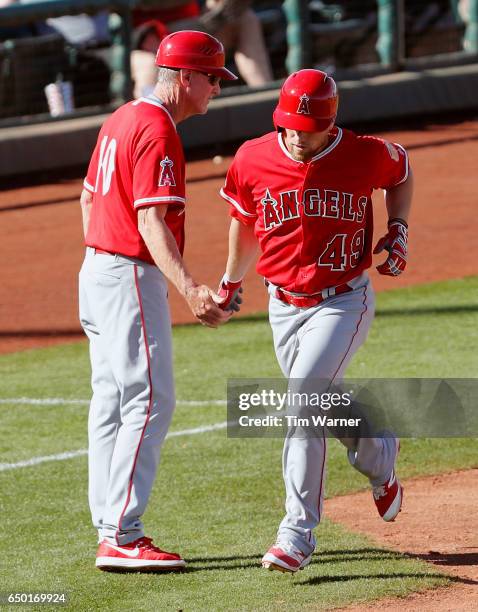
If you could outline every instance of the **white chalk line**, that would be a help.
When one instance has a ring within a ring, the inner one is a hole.
[[[69,451],[52,455],[36,457],[15,463],[0,463],[0,472],[34,466],[47,462],[62,461],[86,455],[88,453],[87,449],[80,449],[75,451]],[[227,421],[205,426],[170,432],[166,435],[166,439],[181,436],[202,434],[203,433],[225,429],[228,425]]]
[[[0,405],[8,405],[12,406],[19,405],[34,405],[43,406],[66,405],[83,405],[88,406],[91,400],[83,399],[51,398],[33,398],[19,397],[17,398],[0,398]],[[183,406],[209,406],[214,405],[219,406],[223,406],[228,403],[224,400],[177,400],[175,404]]]

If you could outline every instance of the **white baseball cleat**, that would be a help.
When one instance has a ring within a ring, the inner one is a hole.
[[[102,570],[147,571],[167,571],[180,570],[184,568],[186,564],[179,554],[164,551],[153,545],[151,538],[143,537],[124,545],[115,545],[104,539],[100,544],[97,552],[96,563],[96,567]]]
[[[290,544],[285,544],[275,543],[262,558],[262,566],[271,571],[275,570],[285,573],[293,573],[307,566],[310,562],[312,557],[312,553],[308,556]]]

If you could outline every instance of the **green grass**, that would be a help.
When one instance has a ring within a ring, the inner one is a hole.
[[[273,540],[284,510],[280,460],[280,439],[228,439],[224,430],[203,435],[175,437],[165,443],[161,468],[145,518],[149,533],[165,548],[177,549],[189,559],[188,570],[180,575],[121,575],[101,573],[94,569],[95,538],[87,507],[86,457],[0,472],[0,508],[4,536],[1,541],[2,575],[0,590],[66,590],[73,610],[270,610],[329,609],[358,601],[370,601],[386,596],[401,596],[450,581],[425,563],[381,548],[363,537],[325,520],[318,529],[318,550],[309,569],[292,576],[260,571],[258,561]],[[366,345],[358,352],[347,373],[352,377],[473,377],[477,373],[478,307],[478,277],[378,294],[378,313]],[[224,399],[227,377],[280,377],[272,347],[271,333],[265,315],[234,322],[215,332],[194,325],[174,328],[177,397],[183,400]],[[37,406],[4,404],[0,406],[0,463],[86,448],[86,405]],[[89,397],[89,368],[86,342],[0,356],[0,397],[56,397],[85,399]],[[402,477],[477,466],[476,440],[468,439],[403,440],[399,468]],[[341,444],[331,441],[327,492],[329,496],[354,491],[367,486],[365,479],[348,466]],[[224,406],[179,406],[175,414],[172,431],[225,421]]]
[[[184,551],[190,561],[188,571],[182,575],[125,575],[103,574],[93,568],[95,545],[86,505],[86,458],[81,458],[2,474],[2,519],[5,532],[17,535],[1,543],[6,552],[15,540],[15,557],[3,570],[2,589],[66,591],[75,610],[258,610],[326,609],[360,599],[369,600],[388,595],[404,595],[419,588],[427,588],[448,582],[431,567],[378,547],[363,537],[349,533],[328,521],[321,525],[318,552],[310,568],[296,576],[275,575],[257,569],[260,558],[272,541],[282,513],[282,494],[278,441],[228,440],[222,431],[211,435],[172,440],[166,443],[162,468],[144,520],[163,546]]]

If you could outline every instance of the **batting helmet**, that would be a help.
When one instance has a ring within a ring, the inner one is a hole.
[[[304,69],[290,75],[282,85],[278,104],[273,114],[273,120],[276,128],[280,127],[309,132],[318,132],[326,130],[336,118],[338,103],[337,87],[335,81],[324,72],[312,69]]]
[[[165,37],[161,42],[158,49],[155,62],[158,67],[183,68],[214,75],[227,80],[234,80],[238,77],[225,67],[225,57],[224,48],[220,41],[205,32],[184,30],[175,32]]]

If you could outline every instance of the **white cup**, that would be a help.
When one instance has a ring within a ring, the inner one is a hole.
[[[74,111],[73,92],[72,82],[68,81],[55,81],[57,82],[46,85],[44,89],[48,104],[50,115],[53,117],[61,116],[66,114],[70,114]]]

